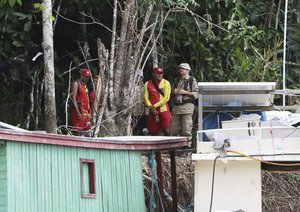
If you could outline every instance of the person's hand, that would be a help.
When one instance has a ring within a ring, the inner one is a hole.
[[[149,107],[150,110],[154,115],[157,114],[157,112],[154,106],[152,105],[150,106]]]
[[[178,90],[181,90],[179,88],[175,88],[173,91],[173,94],[177,95],[178,94]]]
[[[153,105],[152,104],[149,108],[152,113],[156,116],[158,116],[158,112],[157,111]]]
[[[181,95],[185,95],[186,93],[186,91],[184,89],[174,89],[174,93],[175,91],[176,90],[176,93],[175,94]]]
[[[150,106],[149,108],[152,113],[154,114],[155,120],[157,122],[159,122],[159,115],[157,111],[154,106]]]
[[[173,92],[175,93],[173,94],[180,95],[187,95],[188,92],[186,90],[179,88],[175,88]]]

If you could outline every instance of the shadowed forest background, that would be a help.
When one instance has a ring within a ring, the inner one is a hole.
[[[53,10],[55,69],[55,94],[57,113],[57,126],[64,125],[66,121],[65,116],[64,103],[66,99],[69,81],[69,71],[71,67],[71,81],[77,78],[78,72],[76,67],[89,65],[94,75],[101,73],[98,51],[97,41],[102,43],[108,52],[106,70],[102,70],[102,81],[105,86],[107,80],[114,80],[111,85],[109,81],[107,112],[102,115],[108,117],[111,113],[122,110],[127,106],[133,105],[133,100],[127,101],[131,86],[128,82],[134,74],[134,70],[143,69],[145,79],[149,79],[149,73],[154,65],[161,65],[165,70],[165,78],[172,82],[177,74],[176,66],[182,62],[189,62],[192,67],[192,73],[198,81],[208,82],[231,81],[275,81],[278,89],[282,88],[282,60],[284,17],[284,0],[256,1],[216,1],[210,0],[204,1],[129,1],[125,2],[111,1],[104,1],[100,4],[96,1],[54,1]],[[43,130],[45,126],[43,96],[44,83],[43,62],[37,62],[29,65],[29,75],[23,76],[18,80],[12,80],[9,73],[1,74],[1,111],[7,111],[0,114],[0,120],[23,128]],[[0,15],[1,21],[0,60],[5,61],[20,55],[24,55],[42,44],[42,26],[41,15],[43,8],[39,1],[2,0],[0,4],[1,8]],[[299,40],[300,30],[298,1],[289,1],[287,43],[287,76],[286,80],[287,88],[291,89],[299,87],[299,73],[300,45]],[[130,114],[129,109],[120,117],[114,117],[124,123]],[[85,43],[89,45],[88,58],[83,55],[83,48]],[[114,3],[116,7],[115,30],[113,26]],[[124,101],[114,101],[116,96],[127,97]],[[294,103],[297,99],[289,97],[288,102]],[[113,85],[115,96],[109,90]],[[275,103],[281,104],[281,100],[275,100]],[[112,33],[116,34],[112,43]],[[124,19],[127,14],[126,25]],[[110,58],[113,52],[114,56]]]

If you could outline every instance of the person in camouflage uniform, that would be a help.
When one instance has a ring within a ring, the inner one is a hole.
[[[177,136],[186,136],[190,141],[192,137],[193,118],[192,118],[194,111],[195,106],[194,103],[198,96],[198,87],[197,82],[195,78],[189,75],[191,69],[189,63],[183,63],[178,66],[180,78],[176,78],[172,86],[172,94],[174,97],[174,105],[172,109],[172,118],[170,126],[170,135]]]

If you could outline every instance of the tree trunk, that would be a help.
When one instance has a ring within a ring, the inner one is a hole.
[[[111,48],[109,60],[109,69],[108,73],[109,77],[109,88],[108,99],[108,107],[111,108],[111,104],[113,103],[114,99],[114,72],[113,74],[115,60],[115,56],[116,40],[117,19],[117,15],[118,9],[117,11],[118,4],[118,0],[114,0],[113,17],[112,31],[111,42]]]
[[[98,58],[99,60],[99,70],[100,68],[98,82],[96,89],[96,98],[94,106],[95,112],[97,115],[95,122],[95,126],[94,137],[98,137],[100,133],[100,129],[102,124],[105,111],[107,107],[109,82],[109,78],[106,73],[107,73],[108,61],[108,51],[103,44],[100,39],[97,39]]]
[[[116,25],[117,17],[117,1],[115,0],[112,33],[111,50],[109,55],[103,44],[98,39],[98,53],[100,73],[100,77],[103,85],[101,94],[97,92],[97,117],[95,125],[95,131],[94,136],[111,135],[117,136],[120,135],[128,135],[132,134],[132,122],[131,120],[132,112],[137,104],[140,100],[142,89],[137,79],[142,75],[145,64],[154,49],[162,31],[162,26],[160,26],[157,37],[155,34],[160,13],[153,10],[154,4],[150,1],[144,16],[142,24],[138,24],[139,14],[137,11],[137,0],[127,0],[125,4],[125,8],[122,12],[122,22],[119,37],[117,35]],[[109,57],[109,64],[105,65],[108,60]],[[161,20],[164,24],[165,19]],[[155,13],[153,18],[150,17]],[[157,55],[155,60],[158,60]]]
[[[45,129],[47,133],[56,133],[57,126],[56,119],[56,115],[55,92],[54,63],[53,44],[53,37],[52,14],[52,7],[51,0],[42,0],[45,7],[43,11],[43,40],[44,58],[44,62],[45,68],[44,72],[45,84]]]
[[[135,2],[135,0],[127,0],[126,2],[125,9],[122,21],[122,25],[120,35],[120,40],[119,42],[117,56],[116,61],[116,65],[114,73],[114,94],[119,94],[121,86],[123,83],[122,75],[124,74],[124,64],[125,58],[127,51],[126,44],[127,46],[127,36],[128,28],[131,12],[131,10]],[[114,95],[114,103],[119,102],[119,96]]]

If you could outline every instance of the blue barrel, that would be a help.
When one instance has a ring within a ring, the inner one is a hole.
[[[224,121],[232,120],[234,117],[230,114],[223,112],[213,112],[206,116],[203,120],[203,130],[216,129],[222,128],[221,127],[221,122]],[[203,141],[208,141],[208,139],[206,135],[204,133],[203,135]]]

